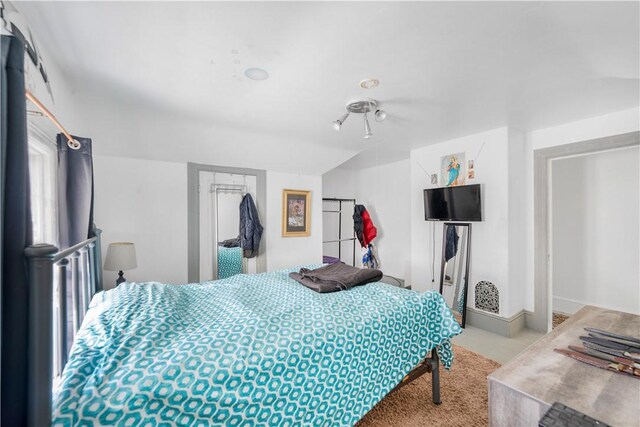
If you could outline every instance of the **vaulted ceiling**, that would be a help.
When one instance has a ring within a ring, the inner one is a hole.
[[[45,52],[45,59],[58,65],[77,96],[97,153],[172,161],[188,161],[320,174],[342,164],[356,169],[407,157],[409,149],[506,125],[527,131],[639,106],[640,23],[638,2],[248,2],[26,2],[17,4]],[[364,140],[362,118],[351,116],[338,133],[329,126],[343,112],[346,101],[363,95],[377,98],[389,115],[383,123],[372,122],[374,139]],[[270,72],[267,80],[255,81],[245,78],[244,69],[257,66]],[[378,89],[362,90],[357,83],[368,76],[381,80]]]

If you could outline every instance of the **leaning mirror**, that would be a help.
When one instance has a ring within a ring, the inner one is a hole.
[[[445,222],[443,230],[442,255],[440,277],[440,292],[448,305],[452,311],[455,318],[461,325],[464,329],[466,322],[466,305],[468,285],[471,229],[471,224],[467,223],[453,223]]]

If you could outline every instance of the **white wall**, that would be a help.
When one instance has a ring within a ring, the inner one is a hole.
[[[360,190],[359,185],[359,170],[344,169],[340,168],[336,168],[322,175],[323,197],[328,198],[357,198]]]
[[[534,150],[561,145],[584,141],[636,131],[640,131],[640,108],[635,108],[625,110],[549,128],[532,131],[526,134],[526,161],[524,171],[526,175],[526,248],[526,263],[525,310],[534,311],[534,253],[533,176],[533,154]]]
[[[411,270],[410,265],[411,238],[410,207],[410,163],[408,159],[388,164],[359,170],[350,170],[337,168],[323,175],[323,197],[348,198],[356,198],[358,204],[364,204],[372,218],[374,224],[378,230],[378,237],[373,241],[380,264],[379,268],[386,274],[403,279],[410,283]],[[356,265],[361,266],[362,253],[359,244],[356,244]],[[336,235],[330,235],[325,232],[325,236],[334,239]]]
[[[491,280],[501,291],[501,315],[508,317],[522,309],[533,310],[533,181],[532,162],[533,150],[551,144],[567,143],[638,130],[638,108],[618,113],[527,134],[524,167],[517,151],[522,134],[503,128],[413,150],[409,166],[405,161],[359,171],[335,170],[323,177],[271,172],[267,174],[267,214],[265,235],[269,270],[320,261],[322,253],[322,231],[321,197],[355,197],[368,206],[381,230],[378,246],[383,272],[406,279],[418,290],[431,289],[429,224],[423,218],[422,189],[430,187],[428,178],[416,161],[431,173],[438,173],[440,156],[464,150],[468,159],[476,157],[476,183],[483,184],[484,222],[473,225],[473,243],[469,302],[473,301],[473,285],[480,280]],[[134,240],[138,246],[139,268],[127,274],[130,280],[159,280],[172,283],[186,283],[186,164],[95,155],[97,225],[105,230],[105,245],[114,240]],[[307,189],[313,190],[312,236],[305,238],[282,238],[281,233],[282,188]],[[516,213],[523,205],[517,201],[519,185],[513,181],[523,176],[525,181],[524,215]],[[510,246],[516,248],[520,241],[516,238],[522,230],[516,225],[524,219],[524,259],[519,250],[509,251]],[[153,255],[158,247],[166,248],[159,262],[142,253],[145,248],[150,248]],[[436,260],[440,256],[441,229],[440,225],[436,229]],[[145,214],[152,211],[156,216],[151,227],[146,226]],[[403,227],[405,214],[401,206],[410,206],[408,225]],[[408,169],[411,174],[408,187],[405,173]],[[172,216],[171,222],[160,220],[163,216]],[[436,262],[436,285],[440,265]],[[407,241],[411,241],[409,250],[403,250]],[[148,234],[149,227],[155,230],[153,235]],[[116,205],[120,199],[124,207]],[[408,197],[404,188],[410,188]],[[323,194],[323,179],[326,186]]]
[[[587,304],[640,314],[640,274],[638,261],[640,257],[640,198],[638,188],[640,180],[640,148],[635,147],[552,161],[552,215],[553,223],[552,240],[552,274],[553,310],[570,314]]]
[[[358,201],[366,206],[374,223],[378,229],[378,235],[374,242],[377,252],[381,270],[386,274],[403,279],[410,285],[411,271],[410,253],[411,249],[410,192],[410,163],[407,159],[401,161],[380,166],[361,170]]]
[[[187,164],[106,156],[94,156],[95,190],[95,223],[103,230],[102,249],[104,258],[109,243],[116,241],[133,241],[136,245],[138,268],[126,273],[125,277],[131,281],[159,281],[165,283],[187,283]],[[297,175],[267,171],[267,195],[266,218],[262,218],[264,231],[262,244],[266,246],[267,270],[287,268],[303,264],[320,263],[322,256],[322,216],[321,212],[322,184],[320,176]],[[311,237],[282,237],[281,223],[282,213],[282,191],[286,189],[312,190],[312,216]],[[109,286],[118,274],[104,271],[105,284]]]
[[[509,165],[508,176],[508,188],[509,254],[508,260],[509,264],[509,313],[513,316],[525,307],[527,279],[526,274],[526,265],[527,261],[525,255],[527,247],[526,221],[527,213],[526,174],[522,168],[526,161],[526,142],[524,133],[509,127],[508,148],[508,161]]]
[[[125,277],[130,281],[158,281],[177,284],[187,282],[187,169],[186,164],[105,156],[94,156],[95,194],[95,223],[103,230],[102,239],[102,255],[106,256],[108,244],[117,241],[130,241],[135,243],[138,268],[125,273]],[[105,287],[113,286],[118,273],[104,271],[104,279]]]
[[[486,279],[496,285],[500,293],[500,315],[509,317],[514,308],[510,306],[509,294],[511,290],[509,270],[509,154],[508,150],[509,134],[507,127],[494,130],[411,150],[411,276],[413,288],[419,290],[438,289],[443,227],[441,223],[435,223],[435,250],[433,255],[431,250],[432,244],[431,223],[424,220],[423,189],[437,186],[431,184],[423,168],[430,174],[439,173],[441,156],[465,151],[467,160],[474,159],[475,179],[466,181],[469,184],[482,184],[483,221],[472,223],[472,238],[468,305],[473,307],[475,283]],[[435,282],[431,282],[431,261],[435,253]]]
[[[359,170],[336,168],[322,175],[323,198],[356,199],[356,203],[360,203],[359,198]],[[354,237],[353,224],[353,203],[342,203],[342,217],[334,212],[323,212],[323,242],[337,240],[340,232],[343,239]],[[345,263],[362,268],[362,250],[357,240],[339,242],[323,243],[322,249],[323,255],[339,258]],[[323,210],[336,211],[341,207],[338,202],[323,202]]]
[[[263,237],[266,243],[267,265],[267,271],[287,268],[304,264],[321,263],[322,259],[322,178],[318,176],[301,175],[267,171],[267,182],[266,209],[268,223],[265,227]],[[282,237],[283,189],[304,190],[311,190],[311,235],[307,237]]]

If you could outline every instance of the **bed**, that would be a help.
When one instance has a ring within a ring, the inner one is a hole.
[[[242,273],[243,252],[241,247],[225,247],[222,245],[218,245],[217,255],[218,259],[217,265],[218,271],[218,278],[223,279]]]
[[[439,360],[447,369],[454,360],[449,339],[462,331],[441,296],[435,292],[417,293],[382,283],[375,283],[336,293],[317,294],[287,277],[290,270],[250,275],[241,274],[217,281],[178,286],[155,283],[129,283],[95,295],[74,343],[60,383],[53,393],[53,425],[244,425],[353,425],[388,393],[423,372],[433,371],[435,393]]]

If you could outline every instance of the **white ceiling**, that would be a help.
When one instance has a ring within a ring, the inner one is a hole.
[[[463,2],[307,2],[293,3],[271,2],[212,3],[198,2],[36,2],[18,4],[47,54],[45,59],[58,65],[84,99],[95,101],[85,112],[102,138],[96,145],[95,152],[174,161],[201,161],[318,174],[337,166],[360,168],[404,158],[411,148],[507,125],[527,131],[639,106],[640,31],[638,2]],[[382,124],[371,121],[375,138],[364,141],[361,117],[351,116],[338,134],[329,124],[344,112],[344,102],[363,95],[379,99],[390,117]],[[267,81],[250,81],[242,74],[247,67],[262,67],[271,74]],[[98,131],[118,121],[130,136],[126,145],[122,134]],[[366,91],[357,85],[366,76],[380,79],[380,87]],[[169,148],[180,134],[180,150]]]

